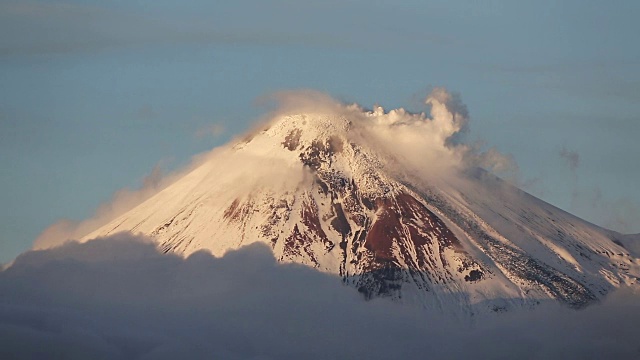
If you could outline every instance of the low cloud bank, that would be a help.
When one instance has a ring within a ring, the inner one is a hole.
[[[83,243],[69,243],[53,249],[28,252],[18,257],[10,268],[0,272],[0,358],[39,359],[43,358],[114,359],[212,359],[355,359],[359,358],[448,359],[464,358],[523,359],[572,359],[633,358],[640,356],[640,346],[637,342],[637,325],[640,321],[640,305],[638,294],[626,288],[610,296],[604,303],[578,311],[553,306],[541,307],[532,312],[500,314],[493,318],[479,319],[472,325],[455,323],[434,314],[381,300],[366,302],[354,289],[342,285],[339,278],[299,265],[277,263],[266,245],[254,244],[216,258],[205,252],[197,252],[187,258],[161,253],[149,239],[123,233]]]

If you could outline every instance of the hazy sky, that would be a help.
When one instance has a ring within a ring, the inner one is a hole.
[[[469,142],[481,141],[513,156],[520,168],[520,181],[527,191],[597,224],[625,232],[640,232],[640,140],[640,49],[637,45],[639,1],[485,1],[481,2],[419,1],[231,1],[224,4],[206,1],[0,1],[0,205],[0,262],[8,261],[31,246],[33,239],[47,226],[62,218],[85,219],[118,189],[139,186],[157,165],[170,171],[186,163],[191,156],[221,144],[246,129],[265,111],[255,101],[266,93],[286,89],[310,88],[326,92],[337,98],[371,107],[377,103],[389,108],[402,107],[422,112],[421,100],[436,85],[460,94],[471,115]]]

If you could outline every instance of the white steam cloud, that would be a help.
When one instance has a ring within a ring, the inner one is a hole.
[[[346,105],[325,94],[310,90],[281,92],[262,98],[261,103],[270,100],[277,104],[277,108],[267,118],[267,123],[278,121],[282,116],[307,113],[347,117],[351,122],[350,137],[357,143],[365,144],[374,149],[382,149],[382,154],[386,154],[398,160],[397,164],[408,165],[410,171],[418,172],[421,176],[434,177],[442,177],[455,171],[471,167],[481,167],[499,174],[507,174],[517,171],[517,166],[512,157],[502,154],[494,148],[484,150],[480,147],[467,145],[463,141],[463,135],[469,131],[469,114],[459,95],[450,93],[445,88],[436,88],[424,99],[424,104],[430,107],[429,113],[412,113],[400,108],[387,111],[379,105],[369,112],[357,104]]]
[[[5,359],[213,359],[387,359],[391,358],[414,359],[631,359],[640,356],[636,330],[640,317],[639,295],[627,289],[610,296],[604,303],[579,311],[544,304],[532,312],[502,314],[493,318],[480,319],[470,327],[430,313],[381,300],[366,302],[354,288],[341,285],[339,278],[298,265],[277,263],[266,245],[254,244],[217,258],[202,251],[185,258],[169,254],[161,254],[149,239],[123,233],[109,237],[80,244],[72,242],[54,249],[28,252],[18,257],[11,268],[0,272],[0,358]]]
[[[373,130],[384,143],[373,146],[384,146],[392,153],[402,157],[413,165],[411,170],[426,176],[432,175],[446,176],[456,171],[474,167],[482,167],[490,171],[500,174],[508,174],[517,170],[517,166],[512,158],[499,152],[494,147],[484,150],[479,147],[468,145],[463,142],[463,135],[469,131],[469,117],[467,108],[462,102],[459,95],[449,93],[443,88],[436,88],[425,98],[425,104],[430,106],[430,117],[423,113],[415,114],[410,113],[401,108],[390,111],[386,113],[380,108],[376,108],[374,115],[383,126],[376,126]]]

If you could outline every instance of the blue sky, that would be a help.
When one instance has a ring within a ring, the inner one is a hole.
[[[61,218],[84,219],[121,187],[136,188],[157,165],[169,172],[188,162],[190,156],[207,150],[246,130],[264,111],[256,99],[277,90],[308,88],[324,91],[343,101],[422,111],[421,99],[436,85],[460,94],[471,115],[469,141],[481,141],[513,156],[519,166],[521,183],[525,189],[549,202],[597,224],[625,232],[640,232],[640,140],[640,48],[638,44],[640,4],[636,1],[460,1],[270,1],[243,0],[224,3],[202,1],[0,1],[0,208],[0,263],[27,249],[42,230]]]

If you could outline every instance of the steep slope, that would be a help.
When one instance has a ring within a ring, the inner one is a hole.
[[[279,261],[301,263],[342,277],[344,282],[355,287],[368,298],[383,296],[436,309],[471,314],[486,311],[503,311],[513,307],[532,306],[542,301],[556,300],[573,307],[581,307],[597,300],[617,286],[637,283],[639,263],[616,239],[616,234],[583,221],[521,191],[467,162],[466,149],[450,143],[451,136],[461,130],[456,115],[445,103],[433,99],[432,118],[396,110],[386,113],[380,107],[372,111],[336,105],[327,109],[277,115],[266,127],[243,140],[214,151],[202,165],[135,208],[86,236],[85,240],[125,230],[142,233],[155,238],[164,250],[188,255],[201,249],[208,249],[217,255],[255,241],[269,243]],[[416,148],[418,156],[413,158],[407,150]]]

